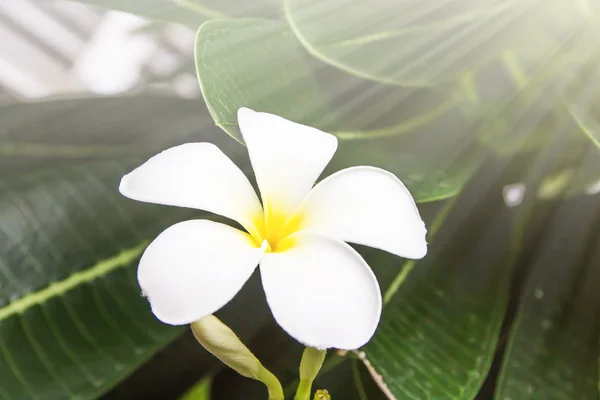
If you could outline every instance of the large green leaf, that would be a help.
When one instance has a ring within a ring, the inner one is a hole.
[[[519,152],[533,152],[547,147],[560,131],[569,130],[574,138],[573,146],[583,142],[584,138],[563,104],[564,96],[573,97],[578,83],[583,81],[579,76],[591,67],[587,64],[595,65],[592,49],[596,42],[597,26],[590,22],[582,27],[559,46],[547,52],[544,64],[534,70],[528,70],[521,58],[514,54],[510,57],[503,57],[503,64],[497,63],[475,75],[477,79],[475,86],[484,87],[491,74],[494,73],[494,79],[500,87],[511,88],[490,99],[484,98],[472,108],[483,116],[484,122],[480,129],[481,133],[478,138],[481,142],[491,146],[500,154]],[[498,65],[506,67],[501,70]]]
[[[171,96],[143,94],[134,96],[120,97],[82,98],[9,105],[0,108],[0,179],[4,180],[32,170],[80,163],[86,161],[121,158],[128,156],[140,157],[150,155],[170,146],[194,140],[213,140],[216,130],[201,100],[186,100]]]
[[[582,196],[561,204],[551,218],[539,244],[531,257],[532,270],[520,294],[520,303],[504,357],[502,371],[497,385],[496,398],[500,400],[517,399],[592,399],[598,397],[598,337],[600,302],[598,287],[600,276],[600,262],[598,226],[598,196]]]
[[[542,1],[538,0],[482,1],[475,3],[461,1],[382,0],[368,1],[344,0],[333,2],[314,0],[285,0],[284,5],[288,21],[299,40],[313,55],[352,74],[387,83],[409,86],[429,86],[441,82],[454,80],[463,72],[477,69],[507,48],[517,48],[531,59],[535,58],[539,61],[554,43],[545,36],[561,38],[577,27],[585,18],[580,7],[567,0]]]
[[[408,143],[404,143],[404,147],[396,146],[388,141],[380,140],[376,141],[359,142],[353,141],[340,143],[338,149],[331,162],[326,169],[322,176],[324,177],[342,169],[358,165],[369,165],[385,169],[400,177],[418,203],[428,202],[443,199],[456,195],[469,177],[475,164],[475,160],[465,160],[469,157],[466,153],[462,155],[465,159],[460,161],[460,167],[446,165],[447,169],[442,167],[443,153],[439,159],[435,159],[436,155],[433,151],[429,153],[427,159],[415,157],[414,148]]]
[[[430,232],[436,234],[430,245],[429,254],[421,261],[407,263],[385,294],[383,315],[375,336],[363,349],[362,358],[387,393],[397,399],[472,399],[477,393],[489,370],[508,300],[510,276],[510,263],[507,256],[510,227],[509,211],[500,203],[497,194],[489,190],[490,185],[497,177],[498,171],[490,170],[471,183],[459,197],[453,210],[446,216],[447,209],[443,209],[439,218],[444,221],[439,231],[435,233],[438,222],[431,223]]]
[[[236,117],[237,110],[244,105],[259,111],[267,111],[296,121],[309,122],[316,126],[330,129],[334,127],[334,120],[324,95],[303,56],[302,51],[285,25],[273,21],[253,19],[208,21],[199,28],[196,41],[196,66],[202,92],[210,113],[217,124],[236,139],[241,140]]]
[[[13,143],[11,156],[1,158],[4,166],[10,166],[11,161],[45,160],[43,152],[21,151],[34,144],[47,145],[50,154],[58,143],[69,148],[67,160],[47,167],[42,161],[36,168],[18,169],[18,173],[6,175],[0,186],[0,399],[82,399],[95,398],[132,372],[143,362],[181,333],[181,329],[160,324],[152,314],[146,300],[141,296],[135,275],[137,262],[146,245],[162,230],[182,219],[207,217],[205,212],[139,203],[122,197],[118,192],[119,178],[143,160],[152,146],[187,141],[212,141],[247,172],[249,164],[246,149],[214,129],[203,129],[198,118],[186,118],[176,111],[183,105],[188,113],[203,114],[197,101],[178,102],[169,97],[139,98],[79,100],[80,104],[65,102],[16,105],[9,108],[19,116],[20,125],[10,118],[2,119],[11,128],[1,130],[3,143]],[[232,325],[257,331],[266,315],[247,310],[239,319],[239,309],[230,309],[224,319],[228,321],[237,315]],[[108,146],[112,144],[118,149],[125,145],[142,149],[139,154],[94,154],[95,146]],[[81,157],[70,158],[72,146],[85,146],[90,151]],[[157,112],[158,116],[139,112],[152,101],[163,106],[145,110]],[[144,117],[156,120],[156,126],[145,125]],[[72,125],[64,121],[70,117]],[[59,158],[65,154],[51,154]]]
[[[440,165],[446,158],[426,157],[423,152],[439,146],[430,140],[443,142],[456,137],[441,131],[433,131],[428,139],[423,139],[409,147],[395,140],[396,135],[435,123],[446,113],[448,103],[442,101],[438,108],[425,114],[408,116],[399,111],[405,105],[411,111],[410,104],[418,102],[399,87],[390,93],[382,91],[390,89],[375,85],[359,93],[334,93],[340,103],[347,102],[350,106],[337,106],[319,80],[320,74],[307,58],[286,26],[276,22],[256,19],[210,21],[202,25],[198,31],[196,46],[196,64],[202,91],[208,107],[217,125],[235,138],[241,141],[236,115],[238,108],[245,106],[260,111],[270,112],[304,124],[315,126],[335,134],[342,139],[388,137],[386,141],[357,141],[352,144],[341,144],[333,164],[335,169],[365,163],[377,164],[391,170],[407,181],[414,196],[421,201],[443,198],[455,194],[468,174],[468,168],[456,169],[453,176]],[[382,112],[405,118],[386,127],[356,130],[360,120],[374,121],[383,116]],[[329,85],[335,86],[337,72],[330,70],[325,76]],[[420,104],[433,104],[427,96]]]
[[[159,207],[135,204],[120,197],[116,189],[120,178],[130,168],[119,162],[107,161],[59,170],[42,171],[3,183],[0,189],[0,213],[2,224],[1,256],[2,274],[0,321],[0,396],[7,399],[91,398],[106,390],[180,333],[179,329],[169,328],[157,322],[149,311],[147,302],[140,296],[135,277],[135,265],[147,243],[163,229],[182,218],[182,211],[164,210]]]
[[[239,107],[245,106],[283,116],[289,119],[321,128],[343,138],[369,138],[394,135],[415,129],[433,121],[452,107],[456,98],[452,91],[423,90],[419,99],[412,91],[372,84],[349,77],[310,59],[285,25],[274,21],[255,19],[215,20],[203,24],[198,31],[196,42],[196,67],[202,91],[208,107],[216,123],[232,136],[241,140],[236,120],[236,113]],[[381,126],[380,120],[385,120],[387,125]],[[420,105],[420,111],[414,105]]]

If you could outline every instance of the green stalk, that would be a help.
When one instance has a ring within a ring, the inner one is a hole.
[[[326,350],[318,350],[314,348],[308,347],[304,350],[300,366],[300,381],[295,395],[294,400],[310,400],[310,397],[312,389],[312,384],[321,368],[326,355]]]

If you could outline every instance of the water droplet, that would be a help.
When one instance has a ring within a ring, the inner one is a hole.
[[[502,192],[503,198],[506,206],[511,207],[515,207],[522,203],[524,197],[525,191],[525,183],[514,183],[516,184],[507,185],[503,187]]]
[[[542,299],[544,295],[544,291],[540,288],[536,288],[534,292],[534,297],[539,300],[540,299]]]

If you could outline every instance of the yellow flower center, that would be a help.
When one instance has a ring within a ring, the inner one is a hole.
[[[266,202],[264,206],[264,214],[256,218],[254,225],[256,228],[256,232],[250,233],[259,246],[260,246],[265,239],[268,243],[267,252],[281,252],[293,246],[293,239],[288,236],[299,230],[302,219],[300,214],[296,213],[292,216],[286,215],[276,211]]]

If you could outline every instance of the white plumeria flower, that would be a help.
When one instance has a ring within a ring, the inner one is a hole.
[[[155,156],[123,178],[119,190],[123,195],[139,201],[199,209],[222,215],[240,223],[247,232],[223,224],[205,220],[191,220],[175,224],[164,231],[145,250],[139,264],[138,281],[156,317],[165,323],[175,325],[189,324],[215,312],[231,300],[249,278],[258,264],[267,301],[278,324],[300,343],[317,348],[355,349],[365,344],[373,335],[380,318],[382,303],[380,288],[372,271],[360,255],[347,242],[374,247],[403,257],[416,259],[424,257],[427,251],[426,229],[411,195],[401,181],[391,173],[375,167],[361,166],[344,169],[313,185],[336,151],[338,141],[333,135],[269,114],[243,108],[238,111],[238,122],[250,156],[262,199],[262,205],[248,180],[227,156],[211,143],[190,143],[171,148]]]

